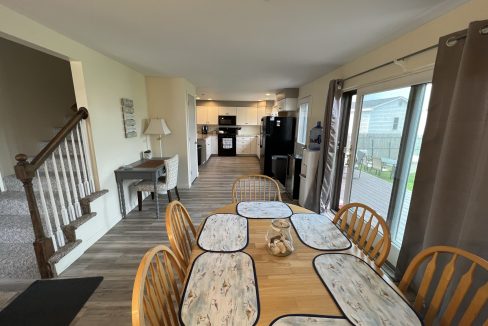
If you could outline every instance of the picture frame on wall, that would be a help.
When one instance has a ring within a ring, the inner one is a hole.
[[[125,137],[128,138],[132,138],[137,136],[137,128],[136,123],[135,112],[133,102],[133,100],[125,98],[122,98],[121,100],[123,119],[124,128],[125,132]]]

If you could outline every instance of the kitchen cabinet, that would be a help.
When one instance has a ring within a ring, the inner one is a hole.
[[[248,125],[257,125],[259,124],[257,118],[258,113],[258,109],[255,107],[241,107],[236,109],[237,113],[236,123],[241,126]]]
[[[218,123],[218,117],[219,113],[218,112],[219,108],[215,106],[209,107],[211,106],[197,106],[197,108],[196,113],[197,111],[196,118],[197,124],[202,125],[217,125]]]
[[[236,107],[219,107],[218,110],[218,115],[236,116]]]
[[[218,119],[219,111],[219,107],[215,106],[210,106],[212,107],[207,107],[207,124],[212,125],[218,125]]]
[[[213,155],[218,155],[218,137],[215,135],[210,136],[209,137],[211,140],[211,151]]]
[[[205,139],[206,153],[205,161],[208,161],[212,153],[212,145],[210,137],[208,137]]]
[[[196,123],[200,125],[207,124],[207,107],[201,106],[197,106],[196,111]]]
[[[256,138],[258,137],[252,137],[250,140],[250,153],[251,155],[255,155],[256,151]]]
[[[276,106],[278,111],[297,111],[298,109],[298,99],[296,98],[286,98],[276,102]]]
[[[241,155],[249,155],[253,154],[252,149],[252,144],[255,137],[249,136],[238,136],[236,140],[236,154]]]
[[[266,116],[268,115],[266,111],[266,107],[261,107],[257,109],[257,122],[259,126],[261,123],[261,119]]]

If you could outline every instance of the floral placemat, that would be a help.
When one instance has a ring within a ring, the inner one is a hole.
[[[348,320],[355,325],[423,325],[418,316],[410,306],[391,286],[387,284],[377,272],[363,260],[351,254],[330,253],[317,256],[314,260],[314,266],[317,273]]]
[[[275,326],[301,326],[305,325],[324,326],[351,326],[352,324],[345,318],[329,316],[298,314],[295,315],[291,314],[289,315],[281,316],[274,320],[270,325]]]
[[[247,246],[248,240],[248,220],[241,216],[233,214],[217,214],[209,216],[205,221],[204,225],[198,239],[198,246],[203,250],[217,252],[230,252],[242,250]]]
[[[351,241],[334,225],[330,219],[325,216],[317,214],[293,214],[290,219],[300,239],[305,245],[318,250],[345,250],[351,248]]]
[[[184,325],[255,325],[259,317],[259,303],[257,281],[253,259],[247,254],[242,252],[228,253],[217,253],[205,252],[196,258],[192,266],[180,306],[180,321]]]
[[[238,203],[237,208],[237,213],[242,216],[248,218],[260,218],[267,219],[286,218],[290,217],[293,213],[290,207],[286,204],[282,202],[278,201],[246,201]]]

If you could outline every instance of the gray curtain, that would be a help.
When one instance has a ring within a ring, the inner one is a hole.
[[[343,80],[330,80],[329,87],[326,103],[323,127],[321,147],[321,153],[316,174],[311,190],[308,195],[305,202],[305,207],[318,213],[324,213],[329,205],[332,188],[332,179],[333,167],[336,151],[336,146],[338,134],[339,120],[342,96]]]
[[[461,248],[488,259],[488,27],[488,21],[470,23],[469,29],[451,34],[440,38],[436,62],[434,70],[433,85],[428,115],[405,234],[397,266],[399,271],[403,273],[411,260],[422,249],[435,245],[448,245]]]

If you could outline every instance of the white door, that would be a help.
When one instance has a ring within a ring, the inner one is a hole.
[[[195,179],[198,175],[198,167],[197,144],[196,119],[196,108],[195,99],[192,95],[188,94],[187,98],[188,110],[188,138],[189,160],[189,179],[190,185]]]

